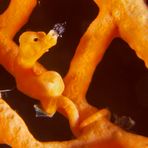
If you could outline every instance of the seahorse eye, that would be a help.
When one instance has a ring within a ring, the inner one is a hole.
[[[33,41],[37,42],[39,40],[36,36],[33,40]]]

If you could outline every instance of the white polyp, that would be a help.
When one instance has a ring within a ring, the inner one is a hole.
[[[56,39],[60,36],[59,35],[56,31],[52,29],[52,31],[51,29],[47,35],[51,36]]]

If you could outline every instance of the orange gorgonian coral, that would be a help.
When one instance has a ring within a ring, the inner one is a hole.
[[[37,0],[27,0],[23,1],[19,0],[11,0],[9,6],[5,12],[0,15],[0,62],[3,67],[14,76],[18,89],[25,94],[40,101],[43,109],[48,115],[52,117],[56,111],[57,111],[64,115],[69,121],[70,126],[73,133],[76,138],[72,140],[60,142],[41,142],[35,139],[29,131],[27,126],[17,113],[11,109],[9,105],[1,98],[0,101],[0,143],[4,143],[16,148],[24,147],[25,148],[37,147],[66,148],[79,147],[98,148],[148,148],[148,138],[142,136],[129,133],[110,122],[110,112],[106,109],[99,110],[86,102],[86,94],[94,72],[97,65],[101,60],[108,46],[115,37],[120,37],[128,43],[129,45],[145,63],[146,67],[148,67],[148,43],[148,14],[147,7],[143,0],[93,0],[101,10],[95,20],[90,25],[81,39],[74,56],[71,62],[69,70],[64,79],[55,71],[48,71],[39,63],[36,61],[50,48],[57,44],[58,33],[53,29],[50,30],[48,34],[41,32],[35,32],[31,31],[25,32],[19,37],[19,46],[12,40],[15,35],[27,21],[32,11],[36,5]]]

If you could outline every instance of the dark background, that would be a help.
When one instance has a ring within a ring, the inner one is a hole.
[[[112,41],[103,59],[96,69],[93,79],[87,94],[88,102],[93,105],[99,108],[106,107],[110,109],[112,113],[118,115],[119,117],[124,115],[132,118],[136,124],[131,130],[132,132],[146,136],[148,136],[148,127],[147,129],[148,121],[147,117],[148,109],[148,72],[144,65],[143,61],[137,58],[133,50],[129,47],[127,43],[118,38]],[[68,70],[70,62],[81,37],[86,30],[88,26],[97,15],[99,10],[92,0],[77,0],[73,1],[65,0],[40,0],[32,15],[31,16],[29,21],[15,37],[15,41],[18,42],[18,37],[22,32],[27,30],[38,31],[43,31],[47,32],[57,23],[67,22],[66,30],[62,38],[58,40],[58,44],[40,59],[40,61],[48,70],[55,70],[61,74],[64,77]],[[68,121],[64,117],[57,113],[53,118],[36,118],[33,105],[39,102],[24,95],[17,90],[15,86],[15,82],[12,76],[8,73],[0,66],[0,89],[13,88],[15,89],[13,91],[4,95],[6,101],[13,109],[17,111],[24,120],[34,137],[41,141],[64,140],[72,139],[73,137],[69,127]],[[9,0],[0,0],[0,13],[2,13],[8,5]],[[6,147],[5,145],[1,145],[0,147]]]

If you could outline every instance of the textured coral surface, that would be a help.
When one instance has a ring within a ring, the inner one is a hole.
[[[68,37],[62,43],[62,39],[57,40],[58,36],[57,32],[52,29],[51,21],[54,25],[56,20],[63,22],[68,20],[60,20],[60,6],[63,7],[62,2],[57,3],[55,7],[50,6],[49,8],[57,11],[54,16],[57,20],[52,18],[52,16],[49,12],[45,15],[41,15],[47,11],[38,11],[37,7],[42,7],[43,1],[38,1],[38,6],[36,0],[28,0],[24,1],[16,0],[11,0],[8,8],[0,16],[0,63],[15,79],[16,85],[18,90],[26,95],[25,97],[21,95],[16,97],[23,102],[24,98],[31,99],[32,98],[38,100],[42,108],[49,117],[39,119],[51,123],[50,117],[54,118],[54,114],[58,112],[68,120],[70,128],[75,138],[62,141],[54,141],[59,139],[53,139],[53,142],[41,142],[43,138],[37,138],[31,133],[34,133],[33,128],[27,124],[27,120],[23,121],[19,114],[15,111],[2,99],[0,99],[0,143],[9,145],[12,147],[51,147],[56,148],[84,147],[93,148],[97,147],[106,148],[148,148],[148,138],[127,132],[110,122],[110,111],[105,108],[101,100],[95,102],[101,105],[91,105],[86,101],[93,102],[92,99],[98,96],[93,93],[100,93],[95,91],[91,94],[88,90],[90,83],[94,81],[93,76],[97,66],[104,67],[101,62],[103,58],[111,54],[107,50],[113,39],[118,37],[123,39],[130,47],[138,57],[144,61],[146,68],[148,62],[147,57],[148,43],[148,13],[146,4],[141,0],[99,0],[93,1],[89,4],[99,9],[99,14],[97,11],[91,12],[97,16],[85,20],[81,27],[81,38],[79,42],[75,37],[79,28],[71,29],[68,23],[73,23],[77,27],[77,22],[67,22],[67,32],[71,31],[74,35],[71,43]],[[31,22],[34,14],[33,9],[39,15],[46,16],[49,20],[44,29],[47,33],[42,32],[42,28],[37,27],[44,22],[42,17],[38,17],[37,22]],[[57,56],[51,57],[58,45],[68,48],[70,43],[77,49],[72,49],[63,56],[61,56],[62,48],[57,52]],[[119,61],[115,61],[111,59],[110,63],[121,66],[122,71],[123,62],[133,60],[127,55],[123,61],[119,56]],[[57,125],[61,131],[59,137],[63,137],[65,131],[61,130],[63,125],[68,123],[62,118],[62,122],[58,121]],[[81,6],[79,15],[74,9],[69,17],[73,16],[77,17],[81,20],[81,13],[84,15],[88,13],[87,10],[81,12]],[[122,100],[116,108],[123,108],[127,106],[132,109],[133,101],[128,105]],[[30,32],[29,25],[22,28],[28,21],[30,16],[30,22],[34,25]],[[42,55],[49,50],[51,58],[49,61]],[[120,55],[120,49],[125,49],[119,45],[118,50],[114,50],[119,53],[113,55]],[[126,79],[137,79],[137,75],[133,73],[133,77],[126,77]],[[108,84],[107,90],[112,90],[114,85]],[[146,74],[146,69],[143,65],[142,74]],[[118,87],[116,91],[125,93]],[[50,129],[56,130],[54,123]],[[41,56],[41,63],[47,63],[42,65],[38,61]],[[102,100],[106,99],[105,96],[102,92]],[[36,101],[30,101],[30,105],[36,103]],[[50,5],[50,2],[45,0],[44,3]],[[58,62],[50,65],[55,59]],[[64,64],[68,67],[63,71]],[[104,86],[103,81],[97,81],[102,83],[102,89]],[[23,110],[28,110],[24,107],[19,107]],[[108,104],[115,104],[114,100]],[[65,5],[66,10],[71,9]],[[114,74],[107,73],[109,77]],[[67,63],[62,63],[64,58]],[[134,70],[137,66],[131,66]],[[82,8],[85,6],[80,2]],[[76,2],[71,2],[74,6]],[[145,106],[148,104],[142,102]],[[119,120],[114,122],[118,124]],[[137,85],[136,89],[140,89]],[[116,94],[113,98],[117,98]],[[133,97],[129,95],[127,98]],[[45,131],[51,130],[47,128]],[[87,90],[88,95],[86,100]],[[22,27],[21,33],[19,31]],[[91,86],[92,88],[98,86]],[[141,100],[146,102],[145,99]],[[15,42],[13,39],[15,36]],[[47,137],[44,135],[41,137]],[[44,68],[44,66],[49,68]]]

